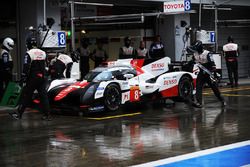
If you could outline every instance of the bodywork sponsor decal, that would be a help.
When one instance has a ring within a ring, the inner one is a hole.
[[[129,91],[122,93],[122,104],[123,104],[128,101],[129,101],[130,97],[130,91]]]

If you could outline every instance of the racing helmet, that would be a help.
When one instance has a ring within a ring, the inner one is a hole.
[[[12,50],[14,46],[14,42],[13,39],[12,39],[8,37],[6,38],[5,38],[3,42],[3,46],[9,50]]]
[[[232,36],[228,36],[227,40],[228,42],[232,42],[233,44],[234,40]]]
[[[37,43],[36,38],[32,37],[29,37],[26,41],[26,46],[29,50],[35,47],[37,47]]]
[[[196,40],[196,42],[193,46],[189,47],[190,50],[194,52],[198,52],[199,54],[203,52],[203,46],[202,42],[198,40],[197,42]]]

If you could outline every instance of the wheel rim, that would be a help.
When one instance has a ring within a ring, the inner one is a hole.
[[[115,109],[119,107],[120,103],[120,94],[118,89],[114,87],[111,87],[107,90],[106,95],[105,101],[106,103],[108,108],[111,109]]]
[[[191,96],[192,86],[189,81],[186,80],[182,83],[181,88],[181,96],[185,98]]]

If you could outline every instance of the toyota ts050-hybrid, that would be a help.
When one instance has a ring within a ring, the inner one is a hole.
[[[109,62],[107,62],[107,65],[102,67],[98,67],[94,69],[86,75],[84,81],[78,81],[74,79],[53,80],[48,90],[49,99],[52,107],[60,109],[75,109],[79,111],[89,111],[87,112],[106,110],[113,111],[118,110],[120,106],[126,103],[131,103],[146,100],[165,98],[173,98],[186,99],[191,97],[195,92],[196,75],[192,73],[183,71],[170,71],[170,65],[171,63],[170,58],[166,57],[158,60],[145,59],[125,59]]]

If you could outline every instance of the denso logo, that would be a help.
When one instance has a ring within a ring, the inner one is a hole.
[[[164,68],[164,63],[159,63],[157,64],[152,64],[151,68],[152,66],[152,69],[159,68]]]

